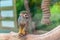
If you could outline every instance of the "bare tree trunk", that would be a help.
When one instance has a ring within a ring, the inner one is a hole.
[[[60,25],[58,26],[49,32],[44,34],[38,35],[29,35],[27,40],[60,40]]]
[[[26,35],[26,40],[60,40],[60,25],[58,26],[54,29],[47,33],[41,35],[37,35],[31,34]],[[3,33],[1,34],[0,32],[0,40],[22,40],[21,37],[18,36],[18,33],[11,32],[13,33],[9,33],[5,34],[7,33]],[[24,38],[22,39],[24,40]]]
[[[24,5],[27,12],[29,12],[30,15],[30,12],[28,0],[24,0]]]
[[[42,24],[46,24],[46,25],[50,24],[50,0],[42,0],[42,4],[41,7],[43,14],[41,22]]]

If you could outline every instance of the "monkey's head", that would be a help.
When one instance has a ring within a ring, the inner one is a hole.
[[[28,19],[29,17],[28,12],[26,11],[22,11],[20,14],[21,17]]]

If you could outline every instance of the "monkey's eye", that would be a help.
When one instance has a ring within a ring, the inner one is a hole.
[[[28,15],[25,15],[25,17],[28,17]]]

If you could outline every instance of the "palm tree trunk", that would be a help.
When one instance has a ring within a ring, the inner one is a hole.
[[[42,4],[41,7],[43,14],[41,22],[41,24],[46,24],[46,25],[50,24],[50,0],[42,0]]]

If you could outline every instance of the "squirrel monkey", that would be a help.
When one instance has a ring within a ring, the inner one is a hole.
[[[27,24],[28,16],[27,11],[22,11],[19,16],[18,21],[19,31],[19,35],[22,36],[26,35],[27,33]]]

